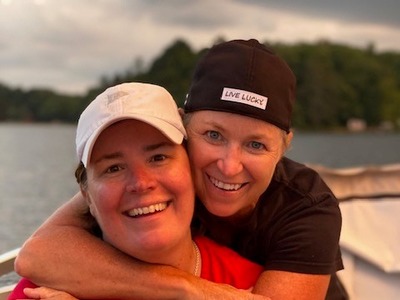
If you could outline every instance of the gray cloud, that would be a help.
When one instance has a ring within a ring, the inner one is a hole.
[[[337,0],[333,1],[325,0],[298,0],[294,1],[290,0],[281,0],[277,1],[269,0],[234,0],[236,1],[245,4],[255,5],[260,7],[281,9],[306,15],[331,18],[341,20],[352,23],[362,22],[378,24],[382,24],[390,26],[400,26],[400,19],[399,15],[400,11],[400,1],[396,0],[383,0],[379,1],[373,0]]]
[[[98,0],[94,1],[82,0],[8,0],[10,5],[3,5],[7,0],[0,0],[0,82],[15,86],[31,87],[46,86],[65,91],[79,92],[96,83],[102,75],[110,75],[126,69],[136,58],[140,57],[149,62],[177,38],[182,38],[188,42],[196,49],[207,46],[218,37],[231,38],[254,38],[284,42],[313,41],[322,38],[363,47],[372,41],[380,49],[400,49],[400,34],[398,13],[400,1],[386,0],[379,2],[352,0],[347,2],[343,0],[336,1],[300,0],[296,1],[240,0],[171,0],[167,1],[159,0]]]

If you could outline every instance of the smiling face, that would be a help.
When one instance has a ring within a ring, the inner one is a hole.
[[[194,202],[194,193],[187,154],[183,146],[174,144],[156,129],[148,124],[135,120],[125,120],[114,124],[105,129],[96,140],[87,169],[87,187],[83,192],[89,204],[90,210],[102,229],[104,240],[130,255],[151,262],[160,262],[159,253],[168,253],[181,246],[182,241],[191,241],[190,232],[190,224],[193,212]]]
[[[208,211],[215,215],[223,217],[247,215],[254,207],[260,196],[266,189],[270,182],[276,166],[286,149],[285,136],[282,130],[264,121],[236,114],[213,111],[198,111],[191,114],[186,127],[188,134],[188,150],[194,177],[196,193],[204,204]],[[290,144],[291,135],[290,133],[287,137]]]

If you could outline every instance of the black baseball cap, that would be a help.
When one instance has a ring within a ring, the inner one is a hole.
[[[290,131],[292,110],[295,100],[295,92],[296,80],[293,73],[285,61],[273,52],[270,48],[254,39],[248,40],[233,40],[213,46],[199,61],[195,69],[191,86],[184,105],[185,112],[192,112],[202,110],[209,110],[227,112],[253,117],[270,123],[288,132]]]

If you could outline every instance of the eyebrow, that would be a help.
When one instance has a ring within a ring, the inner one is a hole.
[[[159,142],[161,143],[152,144],[144,146],[143,149],[144,152],[149,152],[165,147],[169,147],[173,146],[172,142]],[[95,161],[94,162],[95,164],[100,162],[101,161],[105,160],[109,160],[122,157],[123,156],[122,152],[119,151],[111,153],[107,154],[106,154],[102,156]]]
[[[148,146],[143,147],[143,150],[146,152],[153,151],[163,147],[169,147],[173,146],[172,142],[159,142],[161,143],[146,145]]]
[[[106,160],[110,160],[121,157],[123,156],[121,152],[113,152],[115,153],[106,154],[100,157],[93,162],[95,164],[96,164],[102,161]]]
[[[203,122],[207,125],[212,126],[221,131],[225,131],[225,130],[219,123],[214,120],[206,120]]]
[[[270,140],[271,139],[273,139],[270,132],[263,131],[262,133],[253,133],[246,137],[249,139],[253,139],[258,140],[266,138]],[[212,126],[216,127],[214,128],[216,129],[222,132],[222,133],[226,131],[227,130],[218,123],[213,120],[207,121],[209,120],[205,121],[205,124]]]

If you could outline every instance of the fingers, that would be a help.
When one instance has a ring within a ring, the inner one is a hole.
[[[32,299],[63,300],[77,300],[77,298],[73,297],[73,296],[65,292],[45,287],[40,287],[36,288],[26,288],[24,289],[24,293],[27,297],[27,299]]]

